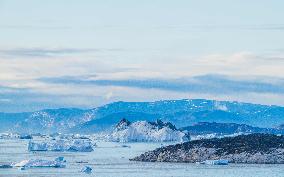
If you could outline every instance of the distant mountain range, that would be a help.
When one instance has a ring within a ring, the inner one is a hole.
[[[64,132],[92,133],[111,129],[117,122],[124,118],[132,122],[141,120],[152,121],[159,119],[172,123],[178,128],[194,125],[199,122],[233,123],[240,124],[245,124],[251,126],[266,128],[276,127],[284,123],[284,107],[235,102],[198,99],[189,100],[185,99],[183,100],[176,100],[149,102],[117,102],[92,109],[85,110],[73,108],[51,109],[27,113],[0,113],[0,132],[7,131],[33,133],[39,132],[43,133]]]
[[[208,134],[225,135],[229,135],[241,133],[258,133],[277,134],[284,134],[284,127],[270,128],[263,128],[250,126],[245,124],[227,123],[206,122],[205,122],[202,122],[186,127],[183,127],[179,130],[186,131],[191,135],[204,135]]]

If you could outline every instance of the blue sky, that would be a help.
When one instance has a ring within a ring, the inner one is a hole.
[[[284,2],[279,0],[263,1],[252,0],[248,1],[242,0],[229,1],[225,0],[205,0],[201,1],[183,0],[174,1],[160,0],[151,0],[139,1],[123,0],[119,1],[111,0],[98,1],[94,0],[51,0],[47,1],[29,0],[0,0],[0,111],[8,112],[29,111],[45,108],[72,107],[88,108],[119,100],[130,101],[149,101],[163,99],[198,98],[233,100],[266,104],[284,105],[284,84],[283,79],[284,69]]]

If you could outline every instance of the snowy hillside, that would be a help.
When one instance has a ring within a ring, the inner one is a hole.
[[[132,122],[137,121],[155,121],[156,119],[160,119],[164,121],[173,122],[178,128],[192,125],[201,122],[233,123],[242,124],[259,127],[276,127],[284,123],[284,107],[252,104],[246,103],[198,99],[186,100],[177,100],[149,102],[117,102],[92,109],[85,110],[72,108],[51,109],[27,113],[0,113],[0,132],[39,133],[51,133],[55,132],[68,133],[94,133],[100,131],[110,130],[118,121],[124,118]]]
[[[170,123],[163,123],[162,121],[158,120],[155,122],[139,121],[132,123],[125,119],[122,119],[117,125],[114,131],[110,134],[108,138],[110,141],[125,142],[158,142],[177,141],[181,142],[185,141],[189,141],[190,139],[189,135],[186,134],[178,130]]]

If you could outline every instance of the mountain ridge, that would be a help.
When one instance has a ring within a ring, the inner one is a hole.
[[[278,106],[265,105],[245,103],[233,101],[221,101],[201,99],[183,99],[179,100],[164,100],[152,102],[123,102],[121,101],[108,104],[96,108],[90,109],[69,108],[49,109],[27,113],[0,113],[0,123],[10,126],[0,126],[0,131],[8,131],[31,132],[37,131],[42,132],[79,132],[81,131],[90,133],[100,131],[103,129],[109,129],[117,123],[122,118],[126,118],[132,121],[144,120],[151,121],[158,119],[169,122],[172,122],[179,128],[183,126],[189,126],[195,123],[200,122],[236,123],[240,124],[244,123],[248,125],[262,127],[275,127],[284,124],[284,107]]]

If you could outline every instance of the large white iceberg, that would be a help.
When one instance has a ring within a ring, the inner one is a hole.
[[[34,142],[30,141],[28,146],[28,150],[31,151],[64,151],[81,152],[89,152],[93,151],[93,146],[91,142],[90,141],[78,140],[73,140],[69,141],[65,140],[54,140],[56,141],[44,142]]]
[[[189,141],[190,137],[185,133],[176,129],[172,124],[168,123],[163,123],[163,122],[159,120],[156,122],[139,121],[132,123],[125,119],[123,119],[119,123],[114,130],[108,137],[109,141],[124,142],[157,142],[178,141]]]
[[[31,168],[40,167],[59,168],[64,168],[65,166],[65,161],[63,157],[59,157],[61,158],[56,158],[56,159],[52,161],[52,160],[33,159],[28,160],[24,160],[18,163],[13,164],[12,166],[15,167],[20,167],[22,169]]]

